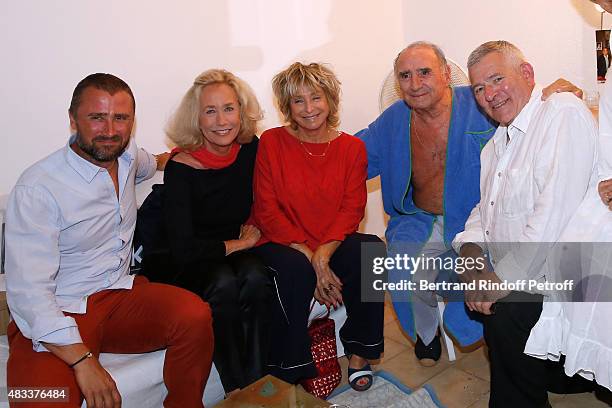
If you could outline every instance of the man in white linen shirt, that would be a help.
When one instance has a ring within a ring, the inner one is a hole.
[[[565,262],[569,247],[566,243],[558,254],[557,263],[567,268],[577,279],[580,297],[571,302],[545,302],[540,318],[532,330],[525,348],[525,353],[539,358],[557,361],[562,360],[565,373],[571,375],[578,374],[612,390],[612,372],[609,365],[612,360],[612,325],[607,317],[611,315],[612,309],[610,285],[612,273],[612,214],[610,210],[612,206],[612,81],[606,81],[599,105],[599,138],[597,172],[590,189],[578,210],[564,231],[561,242],[580,242],[573,252],[574,258],[577,262]],[[612,14],[612,0],[591,0],[608,12]]]
[[[169,392],[163,404],[167,407],[202,407],[202,394],[211,366],[213,347],[212,320],[210,309],[198,296],[180,288],[148,282],[145,278],[129,275],[130,256],[136,219],[135,184],[152,176],[156,169],[156,160],[152,155],[137,147],[131,137],[135,112],[134,98],[128,84],[113,75],[99,73],[87,76],[75,88],[69,110],[70,125],[74,132],[65,146],[25,170],[10,195],[6,215],[6,275],[8,303],[14,320],[7,329],[10,353],[7,365],[7,385],[18,397],[25,388],[58,388],[63,393],[65,406],[80,407],[84,397],[88,407],[120,407],[121,398],[113,379],[97,360],[99,353],[140,353],[166,348],[163,379]],[[20,407],[42,406],[39,402],[15,400]],[[58,401],[43,396],[41,402],[51,405]]]
[[[607,81],[599,103],[599,130],[600,134],[599,145],[600,155],[598,164],[599,178],[598,191],[603,202],[612,210],[612,88],[611,81]],[[607,13],[612,13],[612,0],[590,0],[596,3],[604,9]]]
[[[544,102],[539,98],[540,92],[535,85],[533,67],[527,62],[519,49],[506,41],[492,41],[483,44],[472,52],[468,60],[469,73],[475,98],[484,111],[500,125],[492,139],[481,153],[481,201],[471,212],[464,231],[455,237],[453,247],[463,257],[481,258],[486,251],[491,267],[470,271],[461,276],[462,281],[516,282],[523,280],[546,281],[543,271],[546,250],[555,242],[585,194],[594,165],[597,132],[594,120],[582,102],[569,94],[556,94]],[[537,293],[477,290],[466,294],[466,302],[469,308],[484,314],[484,332],[491,364],[491,382],[490,407],[544,407],[547,403],[547,389],[550,384],[549,366],[546,362],[524,355],[523,350],[531,329],[538,319],[542,309],[542,295]]]

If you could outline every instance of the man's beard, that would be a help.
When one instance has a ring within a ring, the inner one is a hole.
[[[75,142],[80,149],[96,161],[101,162],[108,162],[113,161],[119,157],[125,150],[129,142],[129,139],[123,144],[116,147],[104,146],[100,146],[95,143],[98,141],[106,141],[111,140],[116,142],[120,142],[121,138],[119,135],[103,136],[102,135],[94,137],[91,144],[86,144],[77,131]]]

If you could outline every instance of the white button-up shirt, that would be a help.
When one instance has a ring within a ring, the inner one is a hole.
[[[580,100],[571,94],[565,93],[552,95],[547,101],[541,101],[541,88],[535,87],[529,101],[508,127],[500,126],[481,154],[481,201],[472,211],[466,223],[465,231],[458,234],[453,241],[453,246],[457,252],[464,243],[473,242],[482,245],[489,253],[490,260],[498,277],[502,280],[544,279],[544,265],[547,249],[556,241],[584,196],[595,167],[597,130],[592,115]]]
[[[600,100],[599,109],[599,160],[598,165],[599,177],[599,181],[612,179],[612,80],[606,82],[603,94]]]
[[[118,160],[119,199],[109,173],[77,155],[69,146],[70,140],[68,145],[28,168],[21,176],[9,197],[6,215],[6,270],[7,300],[13,317],[24,336],[32,339],[35,351],[45,351],[40,342],[64,345],[82,342],[75,320],[62,312],[86,313],[87,296],[102,290],[131,288],[133,279],[129,274],[130,257],[136,218],[135,184],[152,176],[156,169],[155,158],[143,150],[138,150],[133,140]]]
[[[588,302],[544,302],[540,318],[532,330],[525,347],[525,353],[538,358],[559,361],[561,354],[565,355],[564,369],[567,376],[578,374],[612,390],[612,372],[610,368],[610,356],[612,356],[612,323],[608,320],[612,312],[608,287],[605,283],[610,281],[612,267],[612,223],[612,213],[600,198],[597,189],[597,183],[593,183],[584,200],[562,235],[562,241],[582,242],[577,258],[580,262],[570,263],[571,273],[578,278],[588,277],[596,279],[575,280],[575,284],[580,283],[583,293],[588,293]],[[612,81],[608,81],[600,101],[599,118],[599,158],[598,162],[599,180],[612,179]],[[550,265],[554,264],[558,267],[562,267],[567,258],[560,256],[556,263],[552,259]],[[599,301],[593,302],[595,295],[600,295]],[[597,290],[593,292],[591,285],[597,286]]]

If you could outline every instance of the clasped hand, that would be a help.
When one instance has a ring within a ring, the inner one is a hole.
[[[342,295],[342,283],[329,266],[329,259],[323,251],[319,251],[320,247],[313,255],[311,262],[315,271],[317,278],[317,285],[314,294],[315,299],[320,303],[325,305],[329,308],[332,306],[337,309],[343,302]]]
[[[465,290],[465,302],[470,311],[475,311],[487,315],[493,314],[491,308],[496,301],[508,295],[509,291],[505,290],[479,289],[483,286],[491,289],[491,284],[499,284],[501,281],[485,260],[483,251],[477,244],[469,243],[462,246],[460,253],[461,258],[465,258],[464,265],[471,265],[471,268],[466,267],[465,272],[459,275],[460,280],[465,283],[475,282],[476,290]],[[473,259],[468,262],[469,258]]]
[[[310,262],[316,274],[317,282],[314,293],[314,297],[320,304],[324,304],[328,308],[332,307],[337,308],[343,303],[342,294],[342,288],[343,284],[330,267],[329,262],[332,255],[339,245],[339,240],[320,245],[314,252],[304,244],[298,244],[294,243],[289,246],[302,252]]]
[[[598,185],[598,192],[603,203],[612,211],[612,178],[607,180],[601,181]]]

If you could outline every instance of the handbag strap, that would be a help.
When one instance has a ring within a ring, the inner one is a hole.
[[[311,314],[314,307],[316,300],[313,298],[311,302],[311,304],[309,314],[310,316],[310,312]],[[327,313],[324,318],[329,318],[330,314],[330,307],[327,307],[326,305]]]

